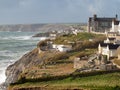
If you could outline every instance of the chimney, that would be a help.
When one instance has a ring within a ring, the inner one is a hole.
[[[116,21],[118,19],[118,15],[116,13]]]
[[[96,14],[92,15],[94,16],[94,21],[97,17],[97,15]]]

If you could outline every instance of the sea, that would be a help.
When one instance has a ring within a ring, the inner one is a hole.
[[[23,32],[19,31],[13,32],[7,31],[9,32],[0,31],[0,83],[1,85],[4,81],[5,82],[6,77],[5,75],[5,71],[8,66],[12,64],[16,61],[20,59],[24,54],[34,49],[39,41],[45,39],[45,37],[42,38],[38,37],[31,37],[37,33],[39,32]]]

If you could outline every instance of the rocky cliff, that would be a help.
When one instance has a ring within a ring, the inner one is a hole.
[[[7,76],[5,83],[7,85],[11,84],[9,83],[14,83],[19,79],[21,75],[24,75],[27,79],[28,77],[31,78],[35,78],[33,77],[34,75],[36,79],[38,75],[38,78],[42,76],[40,75],[44,74],[44,72],[42,73],[40,67],[41,69],[40,65],[41,67],[42,65],[42,72],[44,67],[45,69],[44,65],[46,64],[43,62],[47,62],[48,59],[54,58],[54,56],[58,55],[61,53],[54,51],[41,51],[41,53],[37,53],[39,52],[39,49],[37,48],[35,49],[21,57],[21,59],[20,59],[13,64],[8,67],[7,66],[6,73],[6,78]],[[63,71],[62,69],[61,71]],[[53,72],[53,69],[52,70]]]
[[[33,67],[31,66],[37,64],[41,62],[41,60],[39,60],[38,55],[38,51],[39,50],[35,49],[34,50],[26,54],[19,60],[13,64],[8,67],[6,71],[6,74],[7,78],[5,83],[8,85],[8,84],[16,82],[18,80],[20,73],[24,72],[25,69],[31,67]]]

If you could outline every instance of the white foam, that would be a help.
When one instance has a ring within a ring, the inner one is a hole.
[[[17,37],[12,38],[10,39],[21,40],[27,40],[31,39],[31,36],[19,36]]]
[[[0,70],[0,83],[1,85],[4,81],[5,82],[6,77],[5,74],[5,68],[2,70]]]
[[[1,40],[28,40],[32,38],[32,36],[11,36],[7,37],[0,37]]]

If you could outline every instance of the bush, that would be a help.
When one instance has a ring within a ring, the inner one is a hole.
[[[115,90],[120,90],[120,86],[116,86],[112,89]]]
[[[67,53],[63,52],[56,54],[51,57],[47,58],[46,61],[46,65],[48,62],[48,64],[52,62],[57,62],[59,60],[68,59],[69,57],[69,55]]]
[[[40,41],[37,45],[37,47],[46,46],[47,46],[47,42],[44,40],[42,41]]]

